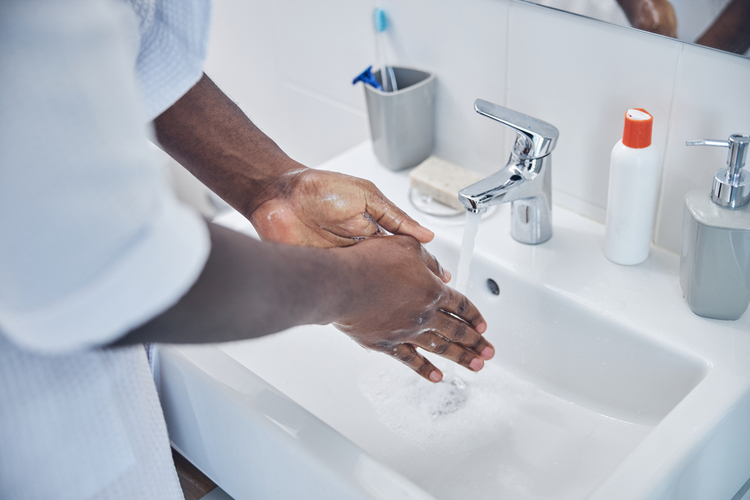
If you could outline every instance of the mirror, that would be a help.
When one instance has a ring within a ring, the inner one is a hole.
[[[537,4],[623,26],[636,28],[662,35],[673,37],[685,42],[694,43],[740,55],[750,54],[750,0],[524,0]]]

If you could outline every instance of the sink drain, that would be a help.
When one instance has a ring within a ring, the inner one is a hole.
[[[497,283],[492,279],[487,279],[486,281],[486,285],[488,289],[492,294],[496,296],[500,294],[500,289]]]

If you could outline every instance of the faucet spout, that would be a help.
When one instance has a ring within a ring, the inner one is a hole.
[[[548,240],[552,235],[551,220],[551,163],[550,154],[556,144],[559,133],[555,127],[542,121],[485,101],[477,100],[474,109],[480,114],[491,118],[515,130],[518,136],[508,162],[504,168],[493,174],[460,191],[458,198],[470,213],[484,213],[490,206],[511,202],[511,235],[519,242],[530,244],[538,244]]]
[[[537,196],[545,189],[545,184],[540,177],[543,162],[539,159],[535,160],[529,160],[517,162],[513,154],[508,164],[501,170],[465,188],[459,192],[459,199],[469,212],[484,212],[491,206]]]

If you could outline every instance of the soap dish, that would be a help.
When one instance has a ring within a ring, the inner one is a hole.
[[[410,172],[409,177],[410,186],[409,197],[411,202],[417,209],[426,214],[438,217],[456,217],[464,214],[466,210],[458,199],[459,190],[480,180],[482,176],[435,156],[430,156]]]
[[[466,209],[462,208],[458,209],[449,206],[435,200],[432,196],[423,194],[414,188],[409,188],[409,200],[416,209],[426,214],[437,217],[459,217],[466,213]]]
[[[414,207],[421,212],[445,221],[451,225],[458,224],[463,224],[465,219],[464,215],[468,211],[462,207],[461,209],[455,209],[433,199],[431,196],[422,194],[416,188],[409,188],[409,200]],[[492,215],[498,207],[496,206],[490,206],[486,211],[482,213],[482,219]]]

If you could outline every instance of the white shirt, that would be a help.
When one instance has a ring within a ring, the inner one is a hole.
[[[170,454],[164,421],[142,346],[110,350],[97,349],[165,310],[189,289],[201,271],[210,248],[205,222],[175,200],[156,160],[150,155],[145,139],[151,132],[147,122],[171,105],[199,79],[208,35],[208,1],[165,0],[134,1],[132,6],[120,0],[2,0],[0,10],[0,498],[182,498]]]

